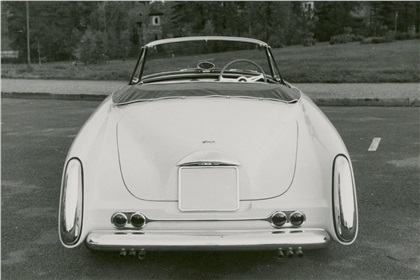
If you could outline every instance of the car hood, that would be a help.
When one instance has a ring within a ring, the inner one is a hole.
[[[136,103],[129,105],[117,107],[119,118],[117,129],[117,136],[120,168],[123,179],[129,192],[139,199],[155,201],[178,201],[180,168],[184,166],[197,165],[201,166],[211,164],[236,167],[238,180],[238,195],[240,200],[255,200],[266,199],[278,196],[287,191],[293,181],[296,163],[298,129],[294,114],[294,105],[279,102],[239,98],[216,98],[198,98],[176,99]]]

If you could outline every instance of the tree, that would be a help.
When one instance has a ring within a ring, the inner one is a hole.
[[[395,2],[387,1],[385,2],[368,2],[367,6],[370,10],[370,18],[368,26],[369,26],[370,35],[375,35],[379,34],[385,30],[391,30],[399,32],[408,32],[411,30],[420,30],[420,6],[419,2],[411,2],[407,1],[401,2]]]
[[[232,1],[222,2],[204,2],[178,2],[174,4],[172,11],[173,16],[171,18],[176,36],[203,35],[226,35],[247,36],[261,39],[266,41],[275,45],[286,44],[286,35],[288,31],[290,18],[290,12],[293,5],[289,2],[273,2],[269,1],[261,2],[236,2]],[[211,22],[211,29],[209,25]]]
[[[105,32],[88,29],[84,34],[81,41],[80,56],[81,61],[86,64],[90,64],[99,63],[108,60],[109,58],[106,53],[107,45],[107,40]]]
[[[120,40],[124,39],[124,45],[131,44],[127,39],[127,31],[130,27],[131,23],[125,14],[130,7],[131,2],[71,2],[67,1],[53,2],[47,1],[45,2],[30,2],[30,38],[31,44],[30,48],[32,57],[38,57],[38,52],[43,59],[54,61],[57,60],[67,60],[79,56],[80,49],[83,48],[84,55],[86,55],[86,46],[100,48],[95,51],[101,53],[103,57],[121,57],[120,44]],[[26,57],[26,11],[24,2],[2,2],[2,9],[7,10],[7,20],[11,45],[14,49],[19,50],[22,57]],[[86,39],[92,36],[95,37],[96,45],[90,44],[86,44]],[[85,37],[84,34],[88,28],[90,31]],[[85,44],[81,43],[82,35],[84,38]],[[95,56],[91,59],[99,60]],[[125,50],[123,56],[126,57]]]
[[[92,30],[88,29],[84,34],[81,41],[80,55],[80,59],[83,63],[87,64],[95,62],[99,60],[99,57],[97,52],[96,51],[97,47],[96,44],[96,40],[94,32]]]
[[[78,3],[74,2],[30,2],[30,29],[31,53],[35,57],[40,50],[42,56],[49,60],[54,60],[69,59],[79,40],[73,31],[76,27],[79,21],[76,11]],[[20,51],[22,55],[26,55],[26,51],[24,48],[26,39],[24,38],[26,31],[24,2],[6,2],[4,8],[8,10],[8,16],[7,20],[9,29],[9,37],[14,48]]]
[[[2,16],[7,15],[6,21],[8,26],[10,45],[14,50],[18,50],[20,55],[20,60],[24,61],[27,55],[26,42],[26,8],[24,2],[5,2],[1,1]]]
[[[328,41],[331,36],[342,34],[344,33],[344,27],[352,27],[354,24],[354,19],[351,13],[356,10],[360,7],[360,3],[356,2],[338,1],[332,2],[316,2],[315,11],[315,16],[319,19],[316,23],[315,32],[315,37],[320,41]]]

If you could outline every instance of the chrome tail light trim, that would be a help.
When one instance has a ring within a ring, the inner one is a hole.
[[[79,239],[82,231],[83,209],[83,169],[81,161],[77,158],[73,158],[68,161],[63,177],[60,200],[59,221],[59,235],[62,243],[67,246],[75,245]]]
[[[339,155],[334,159],[333,172],[333,188],[332,192],[333,206],[333,216],[336,234],[340,243],[345,244],[349,244],[353,243],[357,236],[358,230],[358,216],[357,201],[355,185],[351,166],[347,158],[343,155]]]

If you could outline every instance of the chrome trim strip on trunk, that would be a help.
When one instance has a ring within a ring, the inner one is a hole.
[[[186,156],[177,163],[177,166],[206,165],[204,166],[212,165],[210,166],[217,165],[241,166],[241,163],[237,159],[230,155],[216,150],[201,150],[192,153]],[[215,140],[203,140],[202,142],[203,144],[210,143],[215,143]]]

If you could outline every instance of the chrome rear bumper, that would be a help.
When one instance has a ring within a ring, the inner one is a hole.
[[[169,251],[174,250],[257,250],[285,248],[319,249],[327,247],[331,240],[329,235],[324,229],[283,229],[285,230],[268,231],[236,231],[198,232],[190,231],[186,232],[182,231],[158,232],[145,232],[97,231],[92,232],[87,236],[86,241],[87,247],[93,250],[116,251],[124,249],[131,250],[165,250]]]

